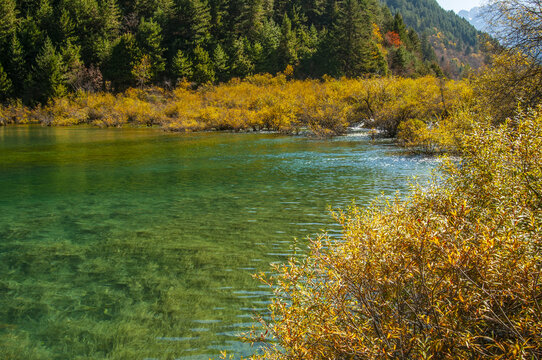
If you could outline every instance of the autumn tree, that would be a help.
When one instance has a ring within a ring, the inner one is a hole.
[[[495,35],[503,46],[496,45],[492,47],[495,54],[492,61],[492,67],[487,69],[477,80],[478,87],[478,94],[484,107],[488,108],[496,121],[501,121],[515,113],[518,104],[530,107],[538,105],[542,100],[542,0],[491,0],[487,6],[485,15],[491,24]]]

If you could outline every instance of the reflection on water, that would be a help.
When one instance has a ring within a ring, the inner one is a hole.
[[[374,144],[361,134],[322,141],[271,134],[232,134],[210,133],[180,135],[145,129],[119,129],[8,127],[0,129],[0,340],[0,357],[18,359],[70,359],[80,357],[116,359],[206,359],[226,350],[245,356],[255,349],[238,341],[237,335],[252,327],[254,314],[264,316],[271,291],[250,277],[257,271],[269,271],[269,263],[286,260],[293,253],[291,240],[295,237],[302,248],[308,237],[324,230],[333,236],[340,236],[340,230],[330,217],[328,207],[346,207],[354,200],[362,206],[381,193],[389,194],[406,190],[410,178],[415,175],[426,179],[436,160],[406,156],[386,142]]]

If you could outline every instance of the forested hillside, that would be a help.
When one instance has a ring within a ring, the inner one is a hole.
[[[285,71],[290,76],[301,78],[316,78],[324,75],[357,77],[369,74],[385,75],[390,73],[407,76],[440,73],[436,57],[427,37],[420,37],[416,31],[405,26],[402,16],[393,12],[399,9],[416,29],[421,30],[428,26],[436,26],[446,32],[457,24],[445,22],[440,14],[437,23],[427,21],[433,14],[422,12],[424,21],[413,22],[411,7],[399,7],[390,1],[392,12],[377,0],[254,0],[41,0],[3,0],[0,5],[0,99],[21,98],[28,103],[42,102],[74,90],[105,90],[120,91],[130,87],[150,84],[173,85],[181,78],[195,83],[220,82],[257,73],[275,73]],[[476,47],[475,31],[466,27],[457,37],[465,45]]]
[[[428,39],[436,53],[436,59],[447,74],[455,77],[459,76],[470,68],[478,68],[483,62],[483,56],[480,50],[480,38],[482,34],[465,19],[459,16],[452,11],[447,11],[440,7],[436,0],[381,0],[393,13],[400,12],[406,24],[418,32],[423,39]]]

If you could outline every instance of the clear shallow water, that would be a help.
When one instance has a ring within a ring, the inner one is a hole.
[[[405,191],[412,176],[424,181],[435,166],[434,159],[406,156],[386,142],[373,144],[362,135],[341,137],[331,140],[315,140],[271,134],[243,134],[209,133],[178,135],[147,129],[121,129],[5,127],[0,132],[0,358],[22,359],[204,359],[217,357],[221,349],[241,355],[251,354],[255,349],[238,341],[237,335],[250,328],[254,314],[264,315],[271,291],[250,277],[255,272],[269,270],[269,263],[287,260],[295,236],[302,245],[307,237],[325,231],[338,237],[340,230],[330,217],[328,207],[346,207],[355,199],[358,204],[366,204],[377,195]]]

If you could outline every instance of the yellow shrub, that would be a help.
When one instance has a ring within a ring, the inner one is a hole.
[[[224,130],[246,131],[253,130],[271,130],[286,133],[296,133],[304,128],[319,136],[330,136],[344,133],[352,123],[362,123],[390,134],[395,136],[399,122],[417,118],[427,123],[445,116],[472,96],[468,82],[444,82],[432,77],[416,79],[389,78],[369,79],[327,78],[323,81],[311,80],[286,80],[286,75],[258,74],[244,80],[233,79],[227,83],[216,86],[203,86],[196,90],[192,89],[191,84],[182,81],[173,92],[158,88],[130,89],[121,94],[79,92],[70,98],[55,99],[45,107],[29,110],[23,107],[12,106],[4,109],[17,122],[37,122],[49,125],[68,125],[88,123],[98,126],[148,125],[161,125],[164,129],[177,131]]]
[[[474,126],[472,133],[463,139],[461,149],[462,160],[459,165],[447,161],[442,168],[443,176],[428,187],[416,187],[406,199],[382,200],[363,210],[353,206],[348,212],[338,212],[337,218],[344,228],[342,239],[334,240],[324,236],[311,243],[311,251],[306,258],[295,258],[275,268],[275,276],[259,276],[273,288],[275,296],[270,307],[270,321],[263,324],[274,341],[260,359],[385,359],[398,358],[421,359],[538,359],[542,357],[542,314],[540,310],[542,284],[542,108],[534,112],[523,113],[499,128],[492,128],[484,124]]]

